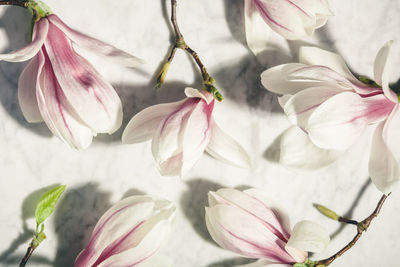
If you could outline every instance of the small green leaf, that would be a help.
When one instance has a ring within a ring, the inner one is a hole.
[[[44,222],[44,220],[50,216],[51,215],[58,200],[64,191],[66,187],[65,185],[61,185],[54,188],[50,190],[42,195],[39,202],[36,207],[35,214],[37,225],[39,225]]]

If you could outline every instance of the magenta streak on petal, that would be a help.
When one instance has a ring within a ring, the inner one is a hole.
[[[375,90],[377,91],[372,91],[371,93],[367,94],[358,94],[362,97],[365,98],[375,96],[381,94],[383,94],[383,91]],[[378,88],[370,88],[373,89],[380,89]]]
[[[133,207],[141,203],[136,203],[134,204],[125,206],[117,210],[108,216],[106,220],[100,225],[95,227],[97,229],[96,231],[92,233],[92,235],[90,239],[90,241],[87,247],[88,248],[92,246],[94,241],[98,236],[101,232],[101,231],[105,224],[106,224],[118,213],[124,210],[125,209]]]
[[[264,17],[265,17],[271,22],[277,26],[281,28],[290,32],[294,32],[293,31],[274,20],[268,12],[266,8],[261,4],[259,0],[254,0],[254,2],[259,11],[261,12]]]
[[[95,83],[93,75],[95,75],[88,68],[89,63],[82,57],[72,48],[71,41],[61,30],[54,25],[50,23],[48,38],[50,44],[58,47],[62,47],[64,49],[52,49],[57,53],[57,57],[61,62],[64,61],[63,65],[71,67],[71,76],[80,83],[82,87],[93,94],[98,102],[104,109],[108,117],[111,118],[110,112],[107,107],[104,103],[99,97],[94,87]]]
[[[287,1],[287,2],[295,7],[304,14],[309,17],[311,17],[311,15],[309,14],[304,10],[294,3],[292,1],[288,0]]]
[[[224,227],[223,225],[218,222],[217,222],[220,227],[229,234],[235,238],[259,250],[261,255],[252,255],[255,256],[260,256],[262,255],[271,259],[278,261],[278,263],[294,263],[295,261],[286,251],[277,244],[275,242],[274,244],[278,245],[280,249],[272,248],[274,247],[267,248],[249,241],[235,234],[229,230]],[[244,251],[240,250],[238,247],[234,247],[238,249],[239,249],[240,253],[244,255],[249,254]],[[284,257],[288,257],[290,260],[286,258]]]
[[[142,225],[143,225],[144,221],[139,222],[134,228],[129,231],[119,239],[117,240],[116,240],[104,249],[99,257],[96,261],[92,266],[93,267],[97,266],[102,262],[113,255],[119,253],[118,249],[121,244]]]
[[[198,98],[188,98],[187,101],[186,101],[173,112],[167,115],[165,119],[163,120],[163,124],[161,130],[161,134],[165,128],[166,125],[168,121],[171,117],[179,112],[183,109],[187,107],[188,106],[196,104],[196,102],[198,102],[201,100]]]
[[[47,53],[45,46],[42,46],[42,50],[44,57],[44,65],[45,73],[47,69],[48,74],[45,74],[51,76],[51,80],[53,83],[54,93],[56,98],[57,104],[58,109],[65,125],[72,138],[76,141],[72,132],[69,126],[65,117],[63,108],[61,104],[60,96],[60,92],[62,95],[62,90],[60,86],[54,73],[54,71]]]
[[[271,224],[250,211],[245,209],[238,205],[225,199],[224,203],[227,205],[236,207],[245,212],[253,216],[262,224],[273,234],[278,238],[284,242],[287,243],[288,239],[285,238],[282,233],[278,230]],[[262,204],[267,210],[272,210],[269,208],[263,203],[257,199],[249,195],[248,196],[256,200]],[[290,237],[290,234],[286,232],[285,234]]]

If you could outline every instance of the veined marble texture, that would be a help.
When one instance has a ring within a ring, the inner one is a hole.
[[[89,149],[79,152],[69,148],[50,133],[45,124],[28,124],[23,117],[17,101],[17,80],[26,63],[0,62],[0,163],[1,169],[0,190],[0,266],[16,266],[25,253],[31,237],[29,230],[34,228],[33,209],[43,188],[60,183],[67,185],[67,189],[55,212],[45,224],[48,238],[39,246],[27,266],[73,266],[74,259],[86,244],[97,220],[115,202],[129,195],[148,194],[161,196],[176,203],[178,211],[173,234],[159,254],[176,267],[214,267],[231,266],[251,262],[219,247],[208,234],[204,219],[204,207],[207,203],[207,191],[225,187],[255,187],[263,190],[290,212],[292,226],[301,219],[311,219],[325,226],[332,235],[331,243],[324,253],[313,256],[318,260],[332,255],[352,239],[356,231],[354,227],[340,225],[320,215],[313,207],[312,203],[320,203],[357,220],[363,219],[372,212],[381,194],[369,181],[367,167],[371,134],[367,132],[340,160],[325,168],[311,172],[301,172],[288,169],[278,164],[280,136],[290,125],[279,106],[275,95],[264,90],[260,84],[259,74],[266,68],[280,64],[297,61],[298,48],[302,45],[313,44],[341,54],[355,72],[372,77],[373,61],[378,50],[388,40],[394,39],[392,83],[400,77],[400,38],[400,0],[333,0],[330,5],[335,14],[324,27],[318,30],[312,39],[288,42],[276,34],[272,34],[270,48],[257,59],[253,56],[244,43],[243,0],[178,0],[178,21],[188,44],[197,51],[227,99],[216,106],[215,115],[219,124],[242,144],[251,155],[254,167],[250,170],[240,169],[224,164],[205,154],[186,177],[160,177],[152,157],[149,142],[133,145],[122,145],[120,140],[123,128],[134,114],[153,104],[178,100],[184,97],[183,91],[186,86],[201,87],[200,72],[187,55],[179,51],[168,74],[165,85],[160,89],[154,90],[154,75],[170,49],[171,31],[168,0],[124,0],[114,1],[84,0],[47,0],[48,5],[71,27],[110,43],[146,60],[146,64],[135,70],[127,69],[93,55],[86,51],[81,51],[115,87],[124,104],[124,123],[121,129],[112,136],[98,135]],[[330,266],[371,267],[399,267],[398,253],[400,249],[400,192],[394,192],[388,199],[380,215],[352,249]],[[0,6],[0,52],[4,53],[26,45],[29,39],[29,13],[22,8]]]

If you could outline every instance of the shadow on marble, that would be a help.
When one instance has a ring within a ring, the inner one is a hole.
[[[286,130],[277,137],[274,140],[265,151],[263,154],[263,158],[270,162],[277,163],[279,163],[280,159],[280,146],[282,137],[283,137],[287,130]]]
[[[73,266],[75,259],[81,250],[85,248],[96,223],[107,209],[111,207],[110,197],[110,193],[103,191],[98,188],[98,184],[94,183],[87,184],[68,189],[64,194],[57,206],[54,216],[54,223],[58,241],[58,246],[54,262],[54,266]]]
[[[14,258],[18,259],[17,256],[10,257],[16,249],[20,246],[24,244],[28,247],[30,241],[34,235],[34,231],[35,225],[28,226],[27,220],[35,217],[35,212],[36,206],[40,199],[41,195],[50,189],[58,185],[59,184],[53,184],[53,185],[42,188],[34,191],[27,196],[23,201],[21,208],[22,212],[21,213],[21,219],[23,223],[23,229],[22,233],[20,233],[18,237],[14,239],[6,250],[0,254],[0,263],[4,262],[8,262]],[[19,258],[19,262],[20,261],[24,255]]]
[[[358,205],[364,195],[366,191],[372,183],[371,179],[369,177],[364,184],[362,186],[351,204],[351,205],[347,211],[342,216],[349,219],[352,219],[359,220],[364,218],[353,218],[354,211],[355,209]],[[332,240],[342,232],[347,225],[348,224],[342,223],[335,232],[330,235],[331,239]]]
[[[27,63],[11,63],[3,61],[0,61],[0,83],[2,83],[0,93],[0,101],[7,113],[22,126],[39,135],[45,137],[50,137],[52,136],[46,125],[42,123],[38,124],[31,124],[26,121],[19,106],[17,89],[18,87],[18,79],[22,71]],[[18,7],[7,7],[0,19],[0,30],[4,30],[7,36],[8,46],[2,51],[0,53],[7,53],[25,46],[30,42],[30,13],[26,9]]]
[[[206,226],[205,219],[205,207],[208,206],[208,191],[216,191],[221,188],[225,188],[227,186],[201,178],[196,178],[186,182],[188,189],[183,193],[182,193],[180,202],[184,214],[187,218],[196,232],[206,241],[218,246],[213,240],[209,234]],[[241,190],[248,189],[249,187],[245,185],[241,185],[234,188]]]
[[[238,257],[237,258],[233,258],[227,259],[213,263],[210,264],[205,267],[230,267],[247,264],[254,262],[254,259],[249,259]]]

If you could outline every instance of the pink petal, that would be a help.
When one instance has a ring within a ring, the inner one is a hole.
[[[25,61],[32,58],[38,53],[44,42],[48,34],[49,24],[48,20],[45,18],[40,20],[35,24],[33,34],[32,42],[24,48],[17,50],[8,54],[0,54],[0,60],[11,62],[18,62]]]
[[[29,63],[20,75],[18,83],[18,94],[19,104],[22,112],[26,120],[31,123],[43,121],[38,105],[36,97],[36,82],[38,78],[38,73],[41,73],[43,65],[39,70],[38,60],[38,56],[35,56]]]
[[[213,107],[214,109],[215,100],[212,100],[210,104],[207,104],[204,100],[200,100],[192,112],[187,120],[186,126],[184,132],[182,148],[183,163],[182,170],[182,175],[188,172],[197,161],[201,157],[210,141],[211,135],[211,122]]]
[[[345,92],[334,96],[327,100],[314,111],[309,118],[306,129],[312,142],[321,148],[343,150],[348,148],[361,134],[369,123],[375,123],[385,119],[388,115],[393,107],[392,103],[382,95],[378,95],[366,98],[362,98],[357,94],[349,92]]]
[[[99,54],[119,63],[129,67],[135,67],[145,62],[140,59],[119,49],[118,49],[113,46],[94,38],[88,36],[72,29],[68,26],[55,15],[53,14],[48,17],[50,22],[57,27],[68,36],[69,40],[70,39],[79,46],[89,51]]]
[[[119,128],[122,122],[122,107],[120,99],[111,85],[94,69],[92,65],[79,55],[72,49],[70,41],[66,38],[65,34],[52,24],[50,24],[48,36],[45,45],[52,67],[65,96],[80,119],[96,132],[103,133],[113,133]]]
[[[149,107],[141,111],[132,118],[126,127],[123,133],[122,138],[122,143],[136,143],[145,141],[151,139],[158,128],[162,121],[168,114],[172,113],[182,105],[186,99],[177,102],[171,103],[160,104]]]
[[[36,83],[36,95],[39,109],[43,119],[53,134],[72,147],[79,149],[83,149],[88,147],[92,141],[93,131],[84,124],[77,117],[66,98],[56,78],[45,49],[44,48],[43,53],[39,51],[38,58],[39,70],[42,69],[41,73],[39,73],[37,82]]]
[[[212,207],[206,208],[206,224],[210,234],[215,241],[222,247],[232,251],[242,256],[252,258],[263,258],[272,260],[279,263],[293,263],[294,259],[285,251],[284,247],[286,243],[282,241],[266,228],[265,223],[250,215],[246,212],[236,207],[222,204],[219,204]]]

